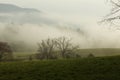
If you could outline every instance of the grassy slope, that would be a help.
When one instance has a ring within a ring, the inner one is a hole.
[[[87,55],[91,53],[94,54],[96,56],[111,56],[120,55],[120,48],[97,48],[95,49],[81,49],[79,50],[79,54],[83,56],[89,56]],[[16,58],[27,57],[31,55],[33,55],[37,52],[14,52],[14,55]]]
[[[120,80],[120,56],[115,56],[117,57],[109,57],[99,58],[79,59],[65,60],[47,61],[41,61],[23,62],[12,62],[0,63],[0,80]]]
[[[95,55],[96,56],[109,56],[120,55],[120,48],[97,48],[95,49],[80,49],[79,52],[81,55],[85,56],[91,53]]]

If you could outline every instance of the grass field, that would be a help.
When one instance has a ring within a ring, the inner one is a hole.
[[[111,56],[120,55],[120,48],[97,48],[95,49],[81,49],[79,50],[79,54],[82,54],[80,55],[85,56],[91,53],[95,55],[96,56]]]
[[[30,61],[18,62],[4,62],[0,63],[0,80],[120,80],[120,56],[115,56],[113,57],[109,57],[93,58],[75,59],[62,60],[58,60],[34,61],[28,62]]]
[[[79,54],[83,57],[85,57],[92,53],[94,55],[97,57],[106,56],[111,56],[120,55],[120,49],[118,48],[119,49],[115,48],[98,48],[94,49],[80,49],[78,53]],[[26,56],[26,58],[32,55],[35,55],[36,52],[14,52],[14,57],[17,58],[25,58]]]

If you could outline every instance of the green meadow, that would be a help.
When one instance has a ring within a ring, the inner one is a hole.
[[[87,58],[70,59],[56,60],[52,60],[34,61],[27,61],[9,62],[1,62],[0,65],[0,80],[120,80],[120,56],[116,56],[112,57],[105,57]]]

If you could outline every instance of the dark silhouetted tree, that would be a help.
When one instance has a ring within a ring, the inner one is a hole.
[[[56,40],[58,50],[63,58],[67,58],[74,57],[74,56],[79,48],[79,46],[75,46],[71,41],[72,40],[65,37],[61,37],[57,39]]]
[[[38,43],[39,49],[38,47],[38,51],[37,58],[42,59],[50,59],[55,57],[55,55],[53,54],[55,50],[56,45],[56,41],[53,39],[45,39],[47,40],[42,40],[41,43]]]
[[[70,41],[72,40],[65,37],[59,37],[61,38],[51,39],[42,40],[41,43],[38,44],[39,48],[38,49],[38,53],[36,54],[36,58],[41,59],[56,59],[60,56],[62,56],[62,58],[69,58],[76,57],[76,53],[79,51],[77,51],[79,48],[80,47],[73,45],[74,44]]]
[[[95,57],[91,52],[89,55],[88,53],[88,58],[92,58]]]
[[[119,28],[120,26],[120,0],[107,0],[112,4],[112,8],[110,13],[104,17],[104,19],[100,22],[106,22],[111,24],[109,25],[115,26]]]
[[[10,60],[11,59],[13,59],[13,53],[12,55],[13,52],[10,46],[7,42],[0,42],[0,61],[1,61],[6,58]]]

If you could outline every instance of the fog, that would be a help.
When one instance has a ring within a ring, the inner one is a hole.
[[[100,25],[96,23],[97,24],[93,23],[95,24],[82,25],[71,23],[63,21],[60,19],[53,17],[51,18],[52,15],[46,14],[40,14],[34,15],[36,14],[29,15],[23,14],[18,14],[18,17],[17,17],[13,15],[9,17],[8,18],[12,21],[4,21],[0,23],[0,37],[1,41],[5,41],[11,43],[18,43],[22,44],[27,45],[32,48],[37,48],[37,43],[38,43],[42,40],[48,38],[56,38],[64,36],[72,39],[73,43],[78,44],[79,44],[80,48],[119,48],[120,46],[119,35],[120,37],[120,31],[114,30],[112,27],[110,30],[110,28],[100,24]],[[28,16],[29,18],[28,20]]]
[[[99,23],[100,20],[103,20],[99,18],[94,16],[81,16],[73,14],[72,15],[67,14],[66,16],[55,14],[57,13],[53,13],[41,11],[35,10],[37,9],[21,8],[19,6],[20,11],[18,10],[16,10],[17,6],[12,6],[9,10],[9,12],[6,8],[7,12],[3,9],[3,12],[0,13],[0,41],[6,42],[10,43],[13,47],[18,47],[21,51],[21,48],[29,50],[33,50],[37,49],[37,43],[38,43],[42,40],[49,38],[56,38],[65,36],[66,37],[72,39],[73,44],[77,44],[81,47],[79,48],[120,48],[120,40],[119,42],[120,31],[115,28],[108,25]],[[4,4],[4,7],[8,6],[8,4]],[[25,12],[28,11],[29,9],[29,12]],[[11,6],[10,4],[9,6]],[[23,13],[22,11],[23,9]],[[15,8],[15,11],[14,9]]]

